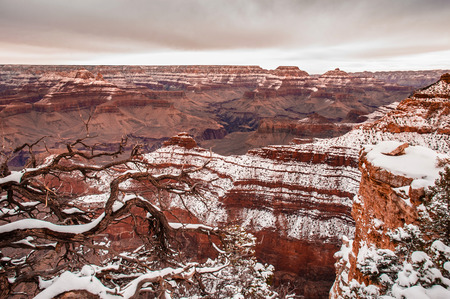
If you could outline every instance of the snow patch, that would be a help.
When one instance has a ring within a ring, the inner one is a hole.
[[[405,155],[395,156],[389,156],[384,154],[392,151],[402,144],[401,142],[393,141],[383,141],[376,145],[368,145],[364,147],[367,152],[367,160],[373,165],[384,169],[394,174],[414,179],[411,185],[415,189],[428,186],[433,185],[435,180],[439,177],[439,172],[444,169],[441,167],[437,167],[437,158],[440,157],[436,152],[428,148],[421,146],[412,146],[405,148]]]

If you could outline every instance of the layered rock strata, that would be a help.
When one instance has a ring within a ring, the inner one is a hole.
[[[450,72],[450,70],[439,70],[417,71],[393,71],[365,72],[353,73],[354,76],[360,77],[365,77],[369,76],[374,77],[385,82],[406,86],[411,86],[417,88],[423,87],[433,83],[437,81],[442,74]]]
[[[83,130],[85,120],[91,115],[91,135],[107,136],[104,141],[120,140],[123,135],[148,143],[147,150],[160,146],[162,142],[180,131],[186,131],[200,142],[207,140],[220,140],[229,134],[255,131],[262,125],[259,133],[254,136],[246,135],[244,142],[244,151],[251,147],[265,145],[275,142],[287,143],[293,137],[330,137],[345,133],[345,125],[332,129],[332,134],[327,133],[331,127],[315,122],[309,123],[306,135],[302,128],[283,124],[294,123],[315,113],[327,118],[331,123],[342,122],[360,122],[360,116],[373,111],[377,106],[384,105],[403,98],[411,92],[412,88],[384,82],[372,76],[360,77],[341,71],[331,71],[321,76],[312,76],[296,67],[283,66],[273,70],[266,70],[256,66],[15,66],[0,66],[0,114],[5,121],[3,125],[8,143],[16,144],[33,141],[43,135],[60,136],[64,138],[76,131]],[[282,121],[269,131],[264,129],[263,119],[272,122]],[[233,147],[220,145],[215,148],[222,152],[233,153]],[[287,134],[285,139],[276,138],[280,134]],[[212,141],[208,146],[214,146],[219,143]],[[38,119],[48,119],[44,124]],[[49,121],[54,125],[46,126]]]
[[[359,195],[355,197],[352,209],[352,215],[356,223],[355,235],[353,240],[345,238],[341,249],[336,255],[338,260],[336,264],[337,276],[330,294],[330,298],[373,298],[383,295],[395,296],[390,298],[413,298],[409,295],[423,293],[426,298],[440,298],[437,294],[448,294],[443,297],[450,295],[450,291],[446,292],[442,290],[437,293],[428,293],[423,287],[430,287],[433,283],[434,277],[426,283],[420,284],[421,275],[425,275],[425,280],[430,279],[423,273],[415,272],[421,261],[416,261],[414,255],[425,255],[424,251],[417,254],[411,251],[420,249],[425,250],[423,245],[414,246],[414,242],[420,243],[418,232],[420,226],[424,220],[421,216],[426,209],[423,205],[426,187],[433,184],[439,176],[439,172],[444,170],[441,160],[448,156],[438,154],[432,150],[421,146],[408,147],[407,143],[401,143],[393,141],[387,141],[374,146],[367,146],[362,152],[360,158],[361,182],[359,190]],[[445,285],[445,278],[435,269],[432,276],[440,275]],[[430,260],[428,266],[428,270],[432,268]]]
[[[436,282],[434,278],[420,277],[420,272],[413,272],[421,267],[414,257],[404,253],[399,245],[403,242],[414,244],[412,240],[401,241],[405,237],[410,238],[419,231],[417,227],[423,221],[419,213],[423,211],[424,187],[434,184],[434,180],[438,177],[438,172],[443,170],[443,162],[450,149],[450,110],[448,109],[450,92],[448,74],[443,74],[438,82],[419,90],[377,121],[365,124],[345,135],[334,139],[334,144],[345,144],[351,146],[360,146],[364,144],[379,144],[365,147],[360,158],[361,183],[359,189],[359,196],[355,197],[352,213],[356,223],[356,230],[354,240],[344,239],[343,247],[336,255],[337,278],[331,293],[331,298],[370,298],[388,294],[397,298],[403,298],[415,284],[422,279]],[[417,279],[406,283],[402,275],[418,275]],[[416,286],[416,292],[429,292],[424,288],[425,284]]]
[[[162,195],[156,199],[151,190],[128,182],[120,187],[130,192],[148,193],[148,197],[167,211],[168,218],[175,222],[198,223],[223,227],[237,224],[257,236],[256,255],[259,261],[277,266],[274,283],[290,285],[293,292],[308,298],[326,298],[334,278],[333,254],[340,247],[342,236],[353,235],[354,224],[350,214],[350,208],[359,180],[356,160],[357,150],[339,147],[316,147],[312,144],[270,147],[260,149],[241,156],[221,156],[198,146],[191,136],[184,132],[167,140],[163,147],[142,157],[153,167],[152,171],[155,175],[166,173],[177,174],[183,169],[187,170],[197,168],[191,175],[197,181],[202,197],[183,197]],[[97,205],[101,206],[108,197],[108,183],[112,178],[111,173],[103,173],[96,179],[83,181],[73,177],[72,191],[88,195],[76,199],[92,209]],[[185,241],[192,255],[200,259],[213,256],[215,252],[208,244],[208,239],[190,235]],[[134,242],[135,235],[126,224],[107,231],[114,246],[125,247]]]
[[[255,133],[261,134],[276,133],[289,133],[300,138],[329,138],[343,135],[348,132],[353,128],[354,124],[348,123],[335,123],[320,115],[315,113],[314,113],[306,118],[296,121],[284,119],[279,120],[277,119],[262,119]]]
[[[199,147],[193,147],[194,141],[189,139],[184,133],[168,141],[165,146],[144,156],[148,162],[160,165],[160,172],[169,172],[186,167],[207,165],[193,176],[207,184],[203,198],[205,205],[197,198],[184,199],[187,207],[202,223],[223,226],[237,224],[254,233],[260,239],[256,248],[257,257],[262,261],[277,266],[277,281],[290,282],[297,288],[297,292],[309,298],[326,297],[333,277],[332,258],[333,251],[340,246],[341,235],[353,235],[353,221],[350,216],[350,207],[359,179],[355,161],[356,151],[346,148],[324,148],[298,145],[294,146],[267,148],[256,150],[242,156],[221,156]],[[183,209],[183,203],[173,198],[170,209]]]
[[[132,86],[121,87],[105,80],[101,74],[96,75],[86,70],[78,70],[73,72],[61,73],[28,74],[39,78],[29,79],[25,91],[21,89],[16,93],[3,98],[0,110],[3,141],[5,148],[12,148],[26,142],[33,142],[42,136],[46,136],[46,142],[50,148],[55,148],[66,138],[78,138],[88,134],[97,138],[98,142],[104,143],[103,148],[113,147],[124,137],[146,143],[146,150],[152,150],[153,146],[158,146],[169,136],[183,130],[186,126],[191,128],[191,133],[202,139],[218,137],[223,137],[226,133],[222,125],[212,118],[203,118],[182,112],[174,107],[174,100],[185,101],[185,92],[181,90],[173,91],[151,90],[147,88]],[[34,88],[39,93],[36,97],[25,92]],[[23,97],[26,93],[30,97]],[[7,79],[3,82],[9,83]]]
[[[443,76],[439,82],[419,91],[395,107],[388,108],[388,114],[373,123],[365,123],[342,137],[324,140],[316,140],[312,143],[264,147],[240,156],[222,156],[198,147],[194,140],[185,133],[168,140],[163,148],[144,156],[146,160],[157,165],[160,173],[177,171],[181,168],[190,166],[203,167],[194,177],[205,183],[203,202],[195,198],[187,198],[184,203],[176,198],[167,203],[172,211],[179,214],[180,219],[191,219],[189,214],[180,212],[186,207],[195,215],[197,221],[213,225],[239,224],[258,236],[257,255],[260,260],[276,265],[278,281],[290,281],[297,289],[297,293],[309,298],[326,298],[334,276],[332,253],[341,245],[340,236],[353,237],[354,224],[349,209],[353,205],[353,217],[359,224],[354,243],[345,238],[344,247],[351,248],[351,244],[361,244],[367,240],[384,249],[394,249],[384,231],[415,221],[418,212],[412,208],[423,194],[420,188],[410,187],[414,178],[388,171],[367,159],[369,146],[362,156],[361,169],[357,170],[359,149],[365,144],[376,144],[384,140],[388,140],[409,141],[413,145],[425,145],[441,152],[447,151],[449,146],[447,130],[449,116],[445,109],[448,91],[447,77]],[[338,263],[340,276],[367,286],[370,280],[350,262]],[[338,278],[332,294],[345,294],[338,287],[341,283]],[[353,200],[358,191],[368,200],[363,205],[361,197]],[[361,252],[371,246],[365,242]],[[328,74],[329,80],[334,80],[332,74]]]
[[[215,225],[238,224],[258,235],[257,255],[260,260],[277,266],[277,280],[294,282],[297,292],[309,298],[325,298],[334,279],[333,254],[340,247],[342,235],[351,236],[354,230],[354,223],[350,213],[353,197],[357,194],[361,174],[357,167],[358,152],[363,144],[376,143],[386,139],[409,140],[413,144],[423,144],[442,152],[448,150],[448,112],[434,109],[435,105],[445,108],[446,97],[441,96],[448,94],[448,83],[445,75],[440,82],[416,93],[426,96],[412,96],[399,106],[404,108],[393,110],[374,124],[365,124],[341,137],[325,140],[316,140],[312,143],[264,147],[241,156],[221,156],[199,147],[189,135],[182,134],[167,141],[165,146],[154,152],[145,155],[145,159],[158,166],[158,172],[173,172],[189,166],[204,167],[194,175],[206,185],[203,200],[188,198],[184,203],[175,197],[167,204],[182,218],[191,214],[179,212],[187,206],[200,222]],[[113,101],[108,100],[109,95],[124,93],[132,95],[140,92],[138,88],[121,88],[119,84],[103,82],[100,76],[93,77],[83,71],[79,78],[71,77],[70,82],[80,81],[81,85],[99,87],[98,93],[106,95],[106,99],[100,96],[99,101],[109,101],[98,105],[116,117],[106,117],[103,122],[92,119],[89,126],[103,128],[107,126],[116,129],[132,126],[132,122],[126,122],[118,113],[126,114],[135,122],[140,122],[145,127],[152,127],[141,119],[152,122],[152,118],[170,110],[170,117],[162,119],[170,125],[177,120],[192,120],[175,107],[188,104],[196,105],[185,96],[177,98],[179,102],[170,107],[151,107],[152,114],[140,106],[136,109],[116,106],[118,110],[114,110]],[[42,120],[58,127],[62,118],[58,111],[34,112],[30,116],[46,117]],[[347,74],[336,71],[316,80],[325,80],[331,84],[353,79]],[[344,101],[347,96],[311,89],[315,98],[339,97],[339,101]],[[443,123],[438,129],[402,131],[407,127],[421,126],[428,123],[431,129],[437,123]],[[52,104],[59,104],[58,96],[45,98]],[[412,113],[418,106],[422,109],[416,118],[411,118]],[[53,94],[65,91],[63,85],[52,90]],[[251,67],[246,72],[261,74],[259,69]],[[80,118],[80,111],[72,111],[71,118]],[[10,128],[21,128],[19,123],[10,123]],[[102,192],[102,184],[97,182],[98,193]],[[193,67],[190,72],[195,76],[195,71],[202,68]],[[74,131],[67,131],[65,136],[73,136]],[[194,121],[206,121],[197,115]],[[136,74],[143,74],[142,69],[136,68]],[[262,102],[258,102],[259,107],[267,108]],[[198,122],[192,121],[188,124],[198,126]],[[223,127],[217,125],[218,135]],[[94,201],[86,197],[86,204]],[[164,73],[169,68],[163,66]],[[99,195],[95,200],[103,200]],[[54,81],[61,82],[60,78]]]
[[[450,103],[449,99],[450,93],[450,84],[447,79],[449,74],[444,74],[439,81],[425,88],[419,90],[409,97],[398,104],[383,117],[375,121],[362,124],[357,126],[356,128],[345,135],[329,140],[317,141],[320,143],[355,147],[359,148],[363,145],[368,144],[376,144],[382,141],[394,140],[402,142],[407,142],[412,145],[420,145],[425,146],[442,153],[450,151]]]

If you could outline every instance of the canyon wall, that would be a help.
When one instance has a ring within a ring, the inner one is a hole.
[[[401,143],[393,141],[386,141],[374,146],[366,146],[360,157],[360,169],[362,174],[359,195],[355,197],[352,209],[352,216],[356,223],[356,227],[354,239],[344,238],[344,243],[340,251],[335,254],[338,260],[336,264],[337,276],[329,298],[376,298],[384,294],[390,298],[416,298],[420,295],[424,298],[444,298],[450,295],[450,283],[448,270],[443,267],[446,261],[450,261],[449,247],[440,240],[427,235],[426,222],[436,221],[426,219],[425,214],[434,214],[423,204],[436,199],[426,197],[425,189],[429,186],[433,186],[440,173],[444,170],[443,160],[450,159],[448,155],[440,155],[428,148],[419,146],[409,147],[407,143]]]
[[[366,114],[375,111],[377,107],[401,100],[412,92],[414,88],[393,83],[387,83],[370,75],[355,75],[339,70],[330,71],[322,75],[310,75],[296,67],[283,66],[273,70],[266,70],[256,66],[37,66],[3,65],[0,69],[0,114],[2,118],[2,134],[8,147],[33,141],[45,134],[49,147],[58,146],[62,139],[85,133],[88,119],[90,135],[99,135],[100,141],[112,145],[118,143],[123,136],[145,144],[148,151],[158,148],[163,142],[180,131],[189,132],[203,147],[212,147],[214,151],[224,154],[245,153],[248,149],[272,144],[286,144],[294,137],[332,137],[344,134],[356,123],[363,121]],[[325,125],[315,120],[315,114],[323,118],[331,124]],[[239,150],[234,145],[238,140],[242,141]]]
[[[357,149],[342,147],[324,147],[308,144],[264,147],[240,156],[221,156],[198,146],[192,137],[185,133],[181,133],[166,141],[160,149],[142,156],[143,161],[149,162],[149,171],[155,175],[168,173],[177,174],[182,170],[199,169],[189,174],[195,181],[201,196],[172,196],[166,194],[156,197],[151,188],[129,182],[121,187],[144,195],[167,212],[168,219],[175,222],[198,223],[222,227],[238,225],[257,236],[256,257],[262,262],[276,266],[274,281],[275,285],[286,287],[290,292],[310,298],[326,298],[335,277],[333,255],[340,248],[342,236],[353,236],[354,222],[351,216],[351,204],[357,190],[360,176],[357,166]],[[96,206],[102,206],[108,197],[107,183],[114,177],[109,173],[103,173],[99,178],[81,182],[75,178],[73,189],[86,195],[76,199],[91,209]],[[206,238],[189,236],[182,241],[191,255],[201,260],[216,254]],[[122,248],[134,242],[134,233],[125,225],[107,231],[114,247]]]
[[[379,207],[377,217],[392,215],[391,220],[382,220],[393,226],[406,221],[415,215],[408,205],[393,189],[410,185],[413,180],[372,167],[370,163],[362,162],[365,166],[358,170],[358,153],[365,145],[394,140],[432,148],[441,153],[447,152],[450,146],[448,105],[449,84],[445,75],[436,83],[419,91],[403,101],[377,121],[363,124],[343,136],[329,139],[317,139],[310,143],[299,142],[288,145],[269,146],[251,150],[246,155],[234,156],[221,156],[196,146],[190,135],[182,134],[173,138],[157,151],[145,156],[152,163],[161,163],[170,171],[187,165],[196,166],[207,165],[198,175],[199,180],[210,183],[205,197],[215,204],[210,210],[200,207],[195,199],[190,200],[201,222],[223,225],[238,224],[254,233],[259,239],[256,252],[259,260],[276,265],[277,280],[294,282],[298,293],[310,298],[326,297],[330,286],[328,273],[332,267],[330,263],[332,250],[341,244],[340,236],[353,237],[354,221],[360,221],[364,211],[358,210],[357,201],[352,200],[358,192],[367,192],[366,196],[378,202],[367,202],[368,209]],[[366,235],[375,229],[371,225],[379,222],[367,216]],[[377,195],[366,188],[369,178],[371,183],[378,182]],[[413,189],[409,193],[412,201],[424,191]],[[393,197],[382,201],[379,196]],[[359,238],[371,238],[363,234]],[[349,212],[353,205],[353,215]],[[393,186],[383,185],[382,181]]]
[[[354,76],[361,76],[365,77],[368,76],[372,76],[382,81],[405,86],[411,86],[417,88],[427,86],[435,82],[442,74],[450,72],[450,70],[439,70],[417,71],[389,71],[367,72],[363,72],[353,73]]]
[[[450,111],[449,107],[450,84],[448,78],[448,74],[443,74],[437,82],[425,88],[418,90],[409,97],[400,102],[394,109],[388,109],[387,114],[377,120],[364,123],[357,125],[353,130],[342,136],[327,140],[318,140],[317,143],[325,145],[330,144],[360,148],[362,145],[371,144],[376,144],[382,141],[386,141],[393,140],[401,142],[407,142],[411,145],[419,145],[428,147],[439,152],[446,152],[450,151]]]
[[[346,143],[373,144],[365,146],[360,156],[361,183],[359,187],[359,194],[353,201],[352,214],[356,227],[354,238],[345,238],[341,249],[336,255],[336,281],[331,291],[331,298],[375,298],[385,294],[389,298],[414,298],[419,294],[423,294],[424,298],[443,298],[450,295],[450,283],[449,276],[443,266],[450,258],[447,252],[450,244],[445,244],[429,231],[429,223],[437,222],[426,217],[434,214],[426,204],[437,199],[425,192],[428,186],[433,186],[449,160],[448,154],[450,146],[449,74],[443,74],[438,82],[417,91],[385,116],[373,123],[362,125],[357,129],[345,135]],[[344,142],[341,137],[337,137],[337,143]],[[445,209],[445,205],[440,204],[439,209]],[[443,260],[438,260],[436,256],[441,256]]]
[[[184,134],[172,138],[161,148],[144,156],[147,161],[158,165],[161,173],[172,172],[186,167],[207,165],[201,170],[192,175],[205,184],[202,203],[198,198],[188,198],[184,200],[187,208],[204,224],[224,226],[236,224],[255,234],[258,238],[256,249],[256,255],[260,261],[276,265],[276,283],[291,284],[297,293],[310,298],[325,298],[334,279],[333,254],[339,247],[342,235],[352,235],[354,223],[350,215],[350,206],[359,181],[359,174],[356,160],[357,150],[340,147],[323,148],[312,145],[292,145],[261,148],[240,156],[222,156],[196,146],[192,138]],[[170,204],[170,209],[183,209],[183,204],[175,197]]]

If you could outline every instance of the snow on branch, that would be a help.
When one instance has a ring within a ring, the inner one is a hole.
[[[64,293],[74,291],[85,291],[91,294],[97,295],[101,298],[109,299],[120,298],[126,299],[135,297],[143,287],[147,283],[159,282],[163,280],[190,280],[196,273],[201,274],[218,272],[229,265],[227,264],[215,267],[198,267],[197,263],[192,263],[185,266],[176,268],[169,267],[161,270],[153,271],[149,271],[132,280],[122,289],[116,287],[113,289],[106,286],[95,276],[94,267],[87,265],[79,272],[75,273],[68,271],[63,272],[60,276],[49,281],[40,280],[40,285],[44,290],[37,295],[34,299],[40,299],[53,298]]]
[[[126,140],[122,140],[117,150],[111,152],[99,150],[100,145],[88,143],[93,139],[86,137],[66,144],[65,150],[41,159],[36,155],[39,142],[19,146],[12,153],[17,154],[24,150],[30,155],[30,162],[21,170],[9,170],[9,159],[13,156],[3,153],[0,178],[0,297],[7,297],[19,290],[30,290],[26,295],[38,298],[51,298],[67,292],[85,292],[104,298],[133,298],[144,291],[153,293],[155,297],[165,294],[181,297],[207,294],[214,297],[217,292],[232,291],[244,294],[255,277],[266,289],[265,278],[252,268],[256,261],[251,259],[246,263],[250,250],[241,246],[225,245],[226,241],[238,244],[248,244],[251,237],[241,232],[233,232],[202,224],[185,224],[169,209],[172,198],[181,199],[187,212],[193,217],[182,198],[189,195],[189,201],[198,198],[199,204],[207,204],[206,199],[200,197],[199,191],[206,186],[205,182],[192,178],[194,173],[203,169],[208,162],[201,166],[162,173],[157,165],[145,161],[139,152],[139,146],[134,146],[129,156],[123,159],[117,159],[125,155]],[[198,264],[185,247],[185,234],[191,236],[201,234],[206,235],[210,242],[211,259],[203,264]],[[246,280],[229,278],[243,271],[250,274]],[[103,200],[92,204],[85,200],[90,196],[97,196]],[[221,288],[216,286],[230,283],[236,288]],[[168,215],[178,218],[177,222],[169,222]],[[250,265],[251,271],[241,270]],[[238,267],[232,271],[227,271],[231,267]]]

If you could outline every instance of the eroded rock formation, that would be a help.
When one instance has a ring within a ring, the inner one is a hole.
[[[118,142],[124,135],[146,143],[149,150],[159,147],[163,141],[181,131],[186,131],[205,147],[213,147],[216,151],[226,154],[244,152],[250,148],[276,143],[287,144],[293,137],[328,137],[346,133],[343,125],[337,129],[314,122],[309,125],[306,135],[302,129],[285,123],[295,123],[314,113],[327,118],[334,124],[341,122],[349,123],[362,121],[358,117],[373,111],[378,106],[401,100],[411,92],[413,88],[384,82],[372,76],[357,76],[341,71],[331,71],[321,76],[311,75],[293,66],[281,66],[274,70],[266,70],[256,66],[22,66],[0,65],[0,114],[3,120],[3,133],[8,144],[31,142],[43,135],[53,136],[49,144],[57,145],[60,141],[56,140],[84,130],[86,120],[90,119],[90,133],[104,138],[103,142],[112,144]],[[271,131],[263,130],[267,125],[262,120],[282,125],[273,125]],[[242,149],[237,149],[232,145],[237,139],[242,140]],[[229,135],[230,142],[220,142]],[[261,126],[260,132],[255,132]]]
[[[289,133],[297,137],[304,138],[329,138],[343,135],[353,128],[353,124],[347,123],[335,123],[316,113],[314,113],[303,119],[295,121],[286,119],[262,119],[256,131],[257,134],[280,133]]]
[[[366,144],[376,144],[382,141],[393,140],[403,142],[407,142],[411,145],[419,145],[426,146],[439,152],[446,152],[450,150],[450,112],[449,105],[450,85],[445,79],[447,75],[443,75],[439,81],[425,88],[419,90],[409,97],[399,103],[394,109],[390,109],[386,115],[377,120],[358,125],[355,129],[343,136],[328,140],[318,141],[326,145],[329,141],[336,145],[359,147]]]
[[[420,275],[427,275],[416,271],[420,271],[415,266],[408,270],[407,262],[415,263],[415,258],[411,256],[414,250],[425,250],[425,245],[419,245],[419,235],[415,236],[424,220],[420,215],[427,209],[423,206],[426,187],[433,184],[439,176],[439,172],[444,170],[442,163],[438,163],[441,157],[433,151],[422,146],[408,147],[401,143],[392,141],[381,143],[375,146],[367,146],[360,157],[361,182],[358,195],[353,202],[352,215],[356,223],[354,240],[345,239],[342,248],[336,255],[338,259],[336,266],[337,274],[336,281],[331,291],[331,298],[369,298],[386,295],[402,298],[404,290],[417,284],[416,289],[408,293],[419,293],[424,292],[422,288],[433,286],[434,278],[423,277],[429,282],[421,284],[417,282],[421,280]],[[412,279],[408,282],[403,278],[401,271],[409,271]],[[384,153],[393,151],[404,154],[388,155]],[[430,261],[427,267],[431,270],[432,266]],[[433,275],[439,276],[436,269]],[[418,244],[414,248],[414,241]]]
[[[435,82],[444,73],[448,73],[450,70],[429,70],[427,71],[392,71],[366,72],[352,73],[356,76],[360,76],[364,77],[371,76],[381,80],[385,82],[392,83],[405,86],[411,86],[417,88],[430,85]]]
[[[352,215],[356,223],[356,228],[354,240],[345,239],[342,248],[336,255],[337,278],[331,292],[331,298],[353,297],[364,298],[375,297],[387,294],[399,299],[408,292],[408,288],[416,286],[415,292],[427,293],[426,288],[438,282],[422,273],[420,263],[411,253],[415,250],[419,250],[424,259],[430,259],[428,266],[437,276],[440,270],[435,261],[420,250],[425,250],[425,241],[418,241],[420,228],[423,224],[424,200],[424,189],[428,186],[433,185],[444,165],[443,158],[448,153],[450,145],[449,127],[450,123],[448,74],[444,74],[438,82],[418,91],[403,101],[386,115],[373,123],[365,124],[345,136],[348,144],[379,144],[365,147],[360,157],[361,182],[358,195],[353,202]],[[402,275],[411,275],[417,278],[405,282]],[[344,140],[340,137],[334,140],[338,144]],[[419,244],[412,248],[415,241]]]
[[[259,240],[256,250],[257,256],[261,261],[276,265],[276,279],[285,283],[289,282],[296,287],[298,293],[310,298],[326,297],[333,279],[332,254],[340,245],[340,237],[353,233],[353,221],[350,216],[350,205],[359,181],[359,175],[355,159],[356,151],[346,148],[323,148],[304,145],[264,148],[250,152],[242,156],[221,156],[199,147],[194,147],[195,142],[184,134],[173,137],[164,147],[144,156],[148,161],[162,165],[161,172],[165,172],[182,167],[207,165],[195,177],[209,184],[203,198],[211,205],[209,210],[202,207],[198,200],[193,198],[185,200],[186,205],[198,218],[201,222],[223,225],[237,224],[254,233]],[[171,208],[182,207],[182,202],[174,201]]]
[[[2,71],[2,127],[4,139],[12,143],[23,141],[24,134],[34,142],[34,136],[56,131],[61,138],[75,137],[87,124],[92,134],[98,133],[107,146],[113,146],[116,137],[126,135],[145,144],[162,143],[181,130],[205,139],[260,129],[252,138],[268,134],[277,135],[284,130],[304,136],[304,129],[312,132],[307,138],[338,125],[323,116],[330,114],[346,118],[350,111],[372,111],[365,106],[368,102],[373,106],[390,103],[389,92],[406,92],[401,86],[386,84],[371,77],[355,77],[341,71],[333,71],[323,76],[308,76],[297,69],[283,68],[269,73],[258,67],[176,66],[172,67],[93,67],[80,73],[63,71],[64,67],[56,67],[41,74],[38,67]],[[415,145],[425,145],[441,152],[449,149],[447,97],[441,95],[448,95],[448,81],[446,75],[438,83],[420,91],[400,104],[377,122],[363,124],[341,137],[305,143],[297,138],[296,144],[261,147],[241,156],[222,156],[202,148],[186,133],[170,139],[161,149],[145,155],[145,159],[160,166],[159,171],[173,171],[185,166],[207,166],[195,175],[209,186],[204,196],[208,209],[196,199],[188,199],[186,204],[200,222],[221,225],[238,224],[254,233],[258,238],[257,255],[260,260],[277,266],[277,280],[294,282],[297,292],[309,298],[326,297],[334,279],[333,254],[341,245],[341,236],[353,234],[354,224],[351,214],[352,198],[357,194],[361,174],[357,167],[358,153],[362,145],[379,143],[384,140],[400,140]],[[182,213],[183,203],[175,198],[168,205],[180,217],[190,217],[189,213]],[[301,124],[297,127],[277,126],[281,115],[289,123]],[[12,88],[18,82],[28,82],[20,91]],[[119,237],[129,238],[124,229]],[[249,139],[245,135],[239,143],[246,143]],[[28,105],[14,107],[21,101]],[[101,186],[97,186],[96,193],[102,193]],[[74,104],[84,106],[74,110]],[[104,79],[94,74],[99,71]],[[207,116],[213,110],[214,117]]]

